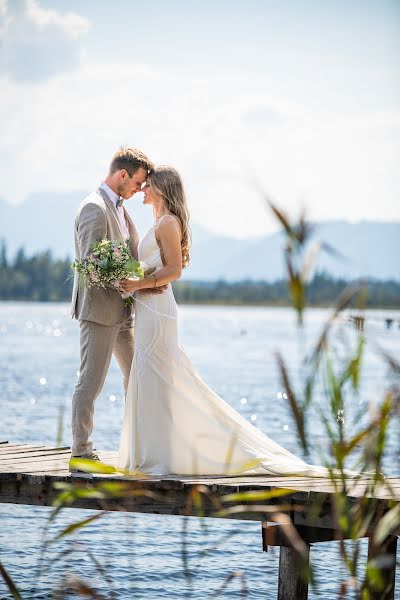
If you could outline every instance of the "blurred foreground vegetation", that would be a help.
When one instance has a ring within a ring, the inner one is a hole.
[[[364,309],[367,295],[361,283],[335,288],[343,284],[318,275],[310,285],[306,276],[311,262],[305,247],[313,227],[302,217],[293,223],[282,210],[269,204],[286,235],[285,259],[288,280],[269,285],[281,291],[275,297],[275,304],[283,303],[278,298],[290,301],[297,316],[297,328],[300,341],[304,339],[303,316],[317,282],[327,284],[326,296],[335,299],[333,308],[308,352],[303,344],[299,344],[298,364],[287,364],[284,354],[276,353],[276,365],[304,457],[308,461],[315,438],[311,415],[317,415],[325,443],[321,449],[321,462],[327,470],[320,480],[321,493],[311,494],[305,503],[288,501],[292,492],[283,486],[282,477],[278,479],[277,488],[245,491],[217,496],[211,486],[196,483],[187,490],[186,502],[179,514],[197,514],[206,537],[207,528],[203,518],[206,499],[212,508],[208,516],[220,518],[249,513],[264,523],[274,523],[283,536],[280,551],[292,555],[290,576],[296,585],[286,594],[285,581],[279,576],[278,598],[307,598],[306,587],[311,586],[319,598],[319,582],[309,555],[310,548],[309,533],[321,527],[321,518],[327,510],[325,495],[329,496],[329,508],[332,527],[332,539],[336,540],[342,568],[331,600],[395,600],[396,539],[400,532],[400,507],[390,474],[385,474],[385,465],[390,464],[394,472],[399,466],[400,436],[393,436],[395,447],[391,449],[390,432],[400,427],[400,362],[386,350],[376,345],[363,330],[349,331],[350,323],[346,321],[340,336],[333,335],[336,317],[351,304]],[[43,543],[36,574],[21,578],[24,587],[30,586],[29,596],[19,591],[7,568],[0,561],[0,573],[14,600],[27,600],[40,591],[42,577],[47,576],[54,563],[77,551],[74,541],[81,530],[106,518],[110,510],[134,510],[140,498],[157,499],[140,472],[121,473],[112,465],[97,463],[77,458],[77,467],[89,473],[117,475],[118,479],[90,480],[71,478],[53,484],[58,493],[43,532]],[[56,583],[53,597],[62,600],[83,597],[99,600],[116,599],[111,575],[102,561],[87,552],[97,574],[106,579],[109,588],[107,595],[102,595],[95,589],[96,580],[87,583],[78,575],[67,570],[61,582]],[[181,545],[183,590],[190,599],[202,582],[195,580],[197,554],[189,545],[189,519],[183,519]],[[384,361],[386,374],[369,399],[363,384],[364,351],[367,344],[372,344],[378,358]],[[11,273],[26,260],[41,282],[43,264],[51,272],[51,255],[47,253],[28,259],[20,253],[9,266],[3,253],[1,283],[12,283]],[[55,532],[59,514],[89,498],[93,499],[96,511],[86,518]],[[219,588],[205,598],[218,598],[224,595],[236,577],[243,581],[239,596],[250,599],[251,581],[243,571],[235,572],[227,568],[227,573]],[[226,293],[223,302],[233,298],[233,292],[250,286],[269,286],[265,283],[227,284],[219,282],[202,288]],[[66,550],[61,548],[54,560],[49,560],[49,549],[57,547],[61,539],[69,539],[70,545]],[[67,261],[53,261],[58,277],[70,267]],[[362,561],[361,538],[368,538],[368,558]],[[312,517],[312,526],[302,527],[301,515],[306,512]],[[206,548],[207,554],[217,553],[223,537],[218,543]],[[365,404],[355,411],[351,404],[365,396]],[[362,485],[363,494],[354,494],[352,487]],[[229,474],[229,459],[233,445],[227,449],[227,470]],[[398,307],[399,284],[393,283],[397,291],[394,296]],[[185,283],[180,283],[182,294],[189,289]],[[206,301],[187,296],[186,301]],[[37,300],[66,298],[36,297]],[[127,481],[120,475],[129,474]],[[243,464],[244,473],[250,468]]]
[[[71,297],[73,276],[70,258],[61,259],[55,258],[49,250],[28,256],[23,248],[19,249],[13,258],[8,257],[6,244],[3,242],[0,249],[0,300],[51,301],[69,301]],[[222,280],[210,282],[202,281],[179,281],[174,284],[174,291],[178,304],[213,304],[244,305],[290,306],[288,279],[281,279],[273,282],[251,280],[235,282],[227,282]],[[307,301],[309,306],[330,306],[350,282],[343,279],[335,279],[324,273],[315,275],[307,287]],[[387,281],[369,280],[364,282],[367,289],[365,308],[400,308],[400,281]]]

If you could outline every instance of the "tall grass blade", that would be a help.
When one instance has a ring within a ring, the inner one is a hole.
[[[23,599],[15,584],[2,563],[0,561],[0,573],[8,588],[14,600],[23,600]]]
[[[50,543],[53,543],[64,537],[85,526],[97,520],[107,514],[107,511],[102,511],[90,517],[72,524],[63,529],[59,534],[50,541]]]

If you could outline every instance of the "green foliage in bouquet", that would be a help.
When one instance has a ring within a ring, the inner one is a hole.
[[[144,276],[145,265],[132,256],[128,243],[122,240],[110,240],[105,238],[100,241],[95,242],[92,247],[89,256],[81,260],[75,260],[71,266],[83,277],[88,288],[95,286],[104,288],[110,285],[114,286],[118,288],[120,280],[130,278],[142,279]],[[133,301],[131,295],[123,300],[126,305],[130,305]]]

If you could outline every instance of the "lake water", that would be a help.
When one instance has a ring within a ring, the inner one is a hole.
[[[17,583],[24,599],[55,597],[50,594],[68,574],[76,574],[87,580],[108,598],[143,598],[150,599],[179,598],[204,599],[212,596],[231,574],[236,574],[219,598],[240,598],[243,584],[248,588],[248,599],[276,599],[278,552],[262,553],[260,524],[254,523],[205,519],[205,529],[197,519],[189,518],[111,513],[55,546],[45,557],[46,573],[36,580],[43,531],[50,509],[0,504],[0,559]],[[206,382],[237,410],[280,444],[301,455],[293,424],[277,371],[274,352],[280,349],[297,380],[302,376],[301,353],[313,344],[329,311],[314,309],[307,313],[305,334],[302,338],[296,333],[294,313],[289,309],[269,308],[183,306],[180,310],[180,335],[182,344]],[[69,306],[65,304],[0,303],[0,323],[1,405],[0,440],[55,445],[60,414],[65,422],[61,440],[68,446],[71,395],[77,375],[79,350],[78,325],[69,318]],[[376,343],[398,356],[400,345],[398,320],[391,330],[386,330],[382,318],[385,312],[369,313],[366,331],[369,341],[366,351],[361,395],[349,397],[345,425],[354,428],[354,420],[368,414],[368,407],[381,399],[388,381],[387,368],[376,353]],[[123,390],[118,366],[113,361],[103,390],[96,404],[94,443],[98,449],[117,449],[123,409]],[[338,555],[338,544],[328,543],[312,547],[311,559],[316,568],[317,588],[311,588],[309,598],[333,599],[344,574]],[[315,410],[308,421],[313,443],[311,460],[320,464],[320,450],[324,448],[326,438]],[[388,456],[384,465],[388,474],[399,474],[399,432],[392,426]],[[341,360],[340,340],[346,339],[351,348],[356,344],[356,333],[344,318],[335,328],[337,361]],[[52,532],[93,513],[75,510],[65,510],[52,528]],[[188,576],[183,559],[183,527],[186,527]],[[5,584],[0,581],[0,598],[8,598]],[[96,567],[93,558],[100,563],[103,571]],[[363,557],[367,548],[363,542]]]

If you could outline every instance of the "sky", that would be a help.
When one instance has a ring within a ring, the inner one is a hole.
[[[313,220],[334,219],[400,221],[400,2],[396,0],[245,0],[154,0],[148,4],[129,0],[0,0],[0,198],[10,203],[30,202],[39,193],[90,192],[106,175],[112,153],[124,143],[144,150],[156,163],[173,164],[183,175],[193,221],[216,233],[238,237],[260,236],[276,229],[276,224],[265,208],[265,194],[294,217],[304,209]]]

